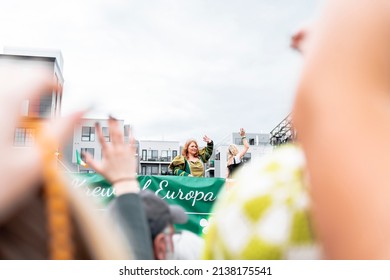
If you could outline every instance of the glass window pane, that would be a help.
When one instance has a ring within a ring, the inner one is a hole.
[[[25,128],[16,128],[15,132],[14,145],[17,146],[24,146],[25,144]]]
[[[110,140],[109,128],[107,127],[102,127],[102,134],[105,139],[106,142],[109,142]]]
[[[158,175],[158,166],[152,166],[152,175]]]
[[[94,157],[94,148],[81,148],[81,158],[84,162],[85,160],[85,155],[84,157],[83,153],[89,153],[92,157],[93,159]]]
[[[168,150],[162,150],[161,153],[161,161],[168,161]]]
[[[49,93],[49,94],[42,96],[40,96],[39,112],[39,116],[42,117],[46,117],[50,116],[49,114],[51,110],[52,100],[52,93]]]
[[[161,168],[161,175],[168,175],[168,166],[166,165],[162,165]]]
[[[87,141],[92,142],[90,141],[95,141],[95,127],[89,127],[83,126],[82,129],[82,135],[81,140],[83,141]]]
[[[142,160],[147,160],[147,150],[143,149],[142,152]]]
[[[95,141],[95,127],[90,127],[90,141]]]

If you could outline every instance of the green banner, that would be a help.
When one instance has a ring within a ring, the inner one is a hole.
[[[189,230],[199,235],[206,230],[208,225],[208,221],[213,204],[217,198],[219,192],[223,187],[225,180],[221,178],[203,178],[191,177],[169,176],[139,176],[138,179],[141,189],[147,189],[153,192],[170,204],[174,204],[179,205],[184,208],[189,218],[188,222],[184,225],[177,226],[177,229],[184,229]],[[85,188],[86,194],[99,199],[103,204],[107,204],[114,196],[114,192],[109,183],[101,176],[97,174],[81,174],[79,173],[73,176],[72,186],[76,188]]]

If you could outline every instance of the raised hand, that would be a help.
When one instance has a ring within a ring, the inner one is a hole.
[[[101,162],[94,160],[90,154],[86,153],[85,156],[87,163],[98,173],[105,177],[113,186],[117,195],[127,192],[135,192],[139,190],[139,186],[136,177],[136,160],[135,156],[136,152],[135,139],[130,136],[130,143],[128,144],[124,142],[124,134],[117,120],[110,117],[109,122],[110,138],[112,142],[106,142],[102,134],[101,126],[98,123],[95,125],[98,138],[102,148],[103,158]]]
[[[203,140],[204,142],[209,143],[212,141],[207,135],[204,135]]]
[[[309,37],[312,32],[313,28],[315,28],[315,22],[308,22],[301,26],[296,32],[295,31],[291,37],[290,46],[293,49],[303,54],[305,54],[308,46],[310,37]]]

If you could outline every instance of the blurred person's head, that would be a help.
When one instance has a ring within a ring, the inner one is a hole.
[[[103,215],[98,214],[96,205],[89,200],[80,189],[76,189],[68,185],[59,186],[43,183],[10,213],[0,224],[0,259],[19,260],[76,259],[74,260],[95,259],[130,259],[131,255],[124,243],[123,236],[115,230],[111,222]]]
[[[228,153],[229,157],[233,157],[238,154],[238,150],[236,146],[237,145],[232,144],[230,145],[229,145],[228,149]]]
[[[182,155],[187,158],[191,155],[195,157],[198,157],[199,153],[198,155],[199,150],[198,149],[198,145],[196,141],[193,139],[189,139],[185,144],[182,151]]]
[[[187,222],[188,218],[184,211],[180,206],[170,205],[156,195],[152,191],[140,191],[140,194],[146,215],[152,238],[152,243],[155,259],[160,260],[169,259],[173,259],[174,246],[173,243],[173,236],[175,232],[174,224],[183,224]]]

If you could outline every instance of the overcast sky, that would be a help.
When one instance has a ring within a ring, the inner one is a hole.
[[[0,42],[2,46],[61,50],[64,60],[64,87],[63,114],[83,106],[94,105],[89,117],[104,117],[110,112],[134,127],[135,136],[141,140],[174,140],[182,142],[189,138],[201,139],[204,134],[218,142],[230,133],[243,127],[249,132],[270,132],[290,111],[301,64],[301,60],[298,54],[289,49],[289,40],[293,31],[314,13],[318,5],[317,0],[190,0],[151,1],[132,0],[34,1],[0,0]]]

